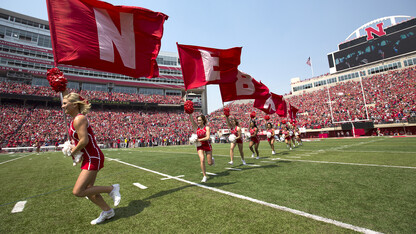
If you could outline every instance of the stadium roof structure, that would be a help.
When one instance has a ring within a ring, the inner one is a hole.
[[[352,40],[358,38],[364,35],[361,34],[361,30],[362,31],[366,30],[364,29],[372,25],[377,23],[386,21],[390,21],[390,26],[394,25],[398,23],[398,20],[396,19],[404,18],[407,20],[408,20],[414,17],[402,15],[397,15],[395,16],[391,16],[379,18],[371,21],[365,24],[358,28],[349,35],[345,40],[346,41]]]

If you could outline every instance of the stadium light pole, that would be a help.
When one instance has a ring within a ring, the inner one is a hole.
[[[332,124],[334,124],[333,112],[332,107],[332,102],[330,96],[329,87],[327,82],[326,81],[326,85],[328,97],[328,101],[329,103],[331,116]]]

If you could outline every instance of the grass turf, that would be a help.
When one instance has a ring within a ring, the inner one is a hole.
[[[106,160],[105,167],[99,174],[95,185],[121,184],[122,202],[115,210],[117,216],[101,225],[93,226],[88,223],[99,215],[100,210],[87,199],[74,197],[71,193],[73,185],[79,173],[79,166],[72,167],[70,158],[64,158],[60,152],[48,152],[39,154],[10,154],[0,155],[0,172],[1,184],[0,209],[0,233],[55,232],[95,232],[194,233],[198,232],[211,233],[270,233],[283,232],[341,233],[353,231],[215,192],[172,179],[162,180],[163,176],[122,164],[116,161]],[[307,142],[291,151],[282,143],[275,144],[277,154],[272,156],[267,142],[260,142],[260,160],[252,159],[247,143],[243,144],[247,163],[258,167],[241,165],[237,148],[233,167],[239,171],[229,170],[229,144],[213,144],[213,152],[216,162],[214,167],[207,166],[207,171],[218,175],[209,177],[206,185],[212,187],[343,222],[381,232],[415,233],[416,215],[416,168],[384,167],[391,166],[416,167],[416,138],[401,138],[377,137],[352,139],[328,139],[320,141]],[[184,175],[183,179],[198,183],[202,177],[196,150],[193,146],[171,146],[151,148],[104,150],[107,159],[115,159],[172,176]],[[10,213],[15,203],[22,200],[28,200],[24,211],[20,213]],[[133,186],[136,181],[149,188],[144,190]],[[384,165],[383,166],[353,165],[354,164]],[[111,204],[110,199],[104,194],[105,199]],[[318,163],[314,161],[328,162],[332,163]]]

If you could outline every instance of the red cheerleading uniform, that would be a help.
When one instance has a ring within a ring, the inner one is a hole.
[[[290,137],[289,131],[285,130],[283,132],[284,136],[285,134],[285,139],[291,140],[291,135]]]
[[[237,125],[234,130],[231,131],[231,134],[234,134],[237,138],[238,136]],[[242,139],[240,138],[238,139],[237,139],[235,143],[239,143],[237,144],[243,143]]]
[[[255,144],[259,143],[259,139],[258,135],[254,136],[253,136],[255,133],[257,129],[258,128],[254,128],[250,129],[250,136],[251,134],[250,140],[255,143],[257,143]]]
[[[207,152],[212,151],[212,147],[210,141],[211,140],[206,140],[208,141],[200,141],[201,144],[202,145],[197,147],[197,151],[202,150]],[[198,139],[200,139],[205,138],[207,133],[206,128],[206,126],[203,128],[198,127],[196,132]]]
[[[104,167],[104,155],[98,146],[96,142],[94,134],[92,128],[88,122],[87,130],[88,134],[89,143],[81,150],[83,159],[81,166],[81,169],[90,170],[99,170]],[[68,131],[70,136],[71,140],[74,140],[76,146],[78,144],[79,140],[78,134],[77,133],[73,125],[73,121],[71,121],[70,127]]]

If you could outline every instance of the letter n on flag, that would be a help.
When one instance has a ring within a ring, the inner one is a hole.
[[[210,84],[217,84],[235,82],[237,79],[238,67],[240,63],[241,52],[242,48],[240,47],[236,47],[228,49],[218,49],[205,47],[177,44],[182,71],[183,78],[185,86],[185,90],[196,88]]]
[[[246,99],[267,99],[268,95],[269,95],[269,91],[268,87],[261,83],[257,81],[249,75],[238,70],[237,79],[234,83],[220,84],[220,90],[223,102],[235,100]]]
[[[287,115],[286,107],[286,103],[283,99],[283,96],[272,93],[270,93],[266,99],[256,99],[253,105],[254,107],[263,111],[267,114],[272,114],[276,113],[277,114],[281,117],[286,117]]]
[[[159,12],[154,12],[144,8],[124,6],[116,6],[97,0],[47,0],[49,23],[55,64],[66,64],[96,69],[104,71],[122,74],[134,77],[155,77],[159,75],[156,59],[161,47],[161,39],[163,35],[163,25],[168,16]]]

